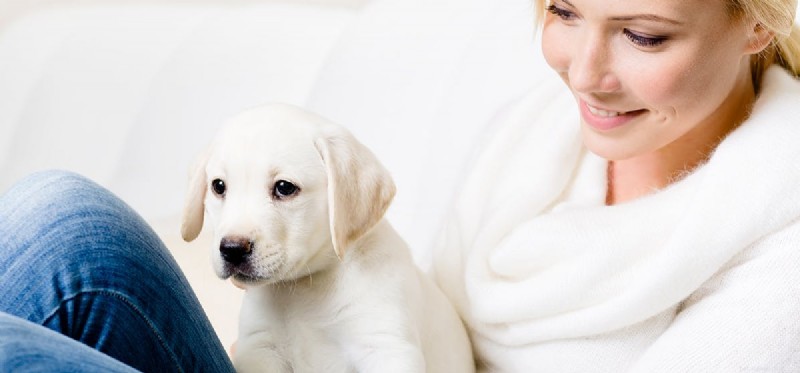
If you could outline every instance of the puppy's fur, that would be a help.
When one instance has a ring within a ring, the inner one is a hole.
[[[395,193],[393,180],[374,155],[345,129],[322,118],[292,106],[273,104],[246,111],[226,124],[193,173],[183,218],[182,236],[191,242],[203,228],[204,210],[215,229],[215,245],[212,249],[212,263],[219,278],[231,278],[247,287],[240,317],[239,338],[234,359],[236,369],[245,372],[470,372],[474,370],[470,344],[458,315],[434,283],[414,265],[406,244],[383,217]]]

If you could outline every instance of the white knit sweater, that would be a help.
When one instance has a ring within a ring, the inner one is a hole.
[[[562,88],[545,83],[513,109],[494,138],[479,157],[459,196],[434,258],[434,272],[441,287],[451,297],[470,330],[475,350],[485,371],[510,372],[800,372],[800,222],[800,82],[775,66],[765,75],[761,93],[749,119],[722,142],[706,164],[663,190],[627,203],[605,207],[606,163],[581,146],[576,106],[571,96]]]

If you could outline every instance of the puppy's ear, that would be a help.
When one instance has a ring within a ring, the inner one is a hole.
[[[395,194],[396,188],[390,175],[370,150],[344,129],[331,125],[324,135],[315,140],[315,145],[326,167],[328,183],[328,202],[330,226],[334,250],[339,259],[343,258],[346,248],[366,233],[383,217]]]
[[[189,242],[195,239],[199,234],[203,227],[204,215],[204,201],[207,188],[206,181],[206,174],[205,170],[207,161],[211,150],[207,149],[198,156],[190,172],[190,177],[188,189],[183,210],[181,230],[182,237],[185,241]]]

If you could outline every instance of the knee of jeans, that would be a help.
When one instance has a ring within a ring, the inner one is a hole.
[[[81,209],[102,208],[104,204],[117,206],[123,204],[112,193],[89,179],[74,172],[59,170],[50,170],[35,173],[30,175],[13,185],[6,194],[2,196],[2,207],[14,206],[15,210],[27,207],[40,213],[50,211],[54,209]]]
[[[57,195],[65,192],[69,192],[72,189],[90,189],[101,188],[97,184],[86,177],[75,172],[63,170],[47,170],[33,173],[22,179],[12,186],[8,193],[27,191],[34,191],[38,194],[44,191]]]
[[[9,223],[6,227],[21,223],[26,229],[50,228],[61,226],[69,222],[82,221],[104,221],[118,225],[131,226],[143,229],[146,225],[138,214],[111,192],[85,177],[69,171],[54,170],[34,173],[18,182],[4,195],[0,197],[0,219]]]
[[[46,171],[33,174],[17,183],[6,195],[0,197],[0,221],[4,222],[0,227],[0,251],[5,247],[14,252],[15,260],[24,260],[28,257],[47,255],[55,257],[66,266],[102,256],[105,262],[100,264],[129,263],[133,259],[149,262],[156,256],[165,258],[169,254],[156,234],[136,212],[111,192],[83,176],[68,171]],[[4,258],[0,256],[0,266]]]

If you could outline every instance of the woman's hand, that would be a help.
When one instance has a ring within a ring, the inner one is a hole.
[[[229,353],[230,358],[231,357],[232,359],[235,354],[237,343],[237,341],[235,341],[230,345],[228,353]]]
[[[235,278],[231,277],[230,280],[233,285],[238,288],[243,290],[247,290],[246,289],[245,285],[240,282],[238,282]]]

